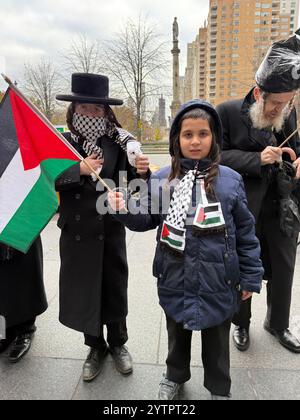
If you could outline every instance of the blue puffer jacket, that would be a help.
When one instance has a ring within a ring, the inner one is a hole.
[[[154,215],[156,214],[119,215],[115,216],[131,230],[141,232],[159,227],[157,237],[157,246],[153,266],[153,274],[158,280],[158,292],[160,304],[166,313],[177,322],[184,324],[184,328],[192,330],[200,330],[212,327],[220,324],[231,317],[236,312],[238,303],[238,290],[250,291],[260,293],[263,271],[260,256],[260,249],[258,240],[255,235],[255,228],[254,219],[248,208],[243,183],[241,176],[229,168],[220,166],[220,172],[214,187],[215,193],[221,203],[223,213],[227,229],[227,235],[193,236],[192,226],[187,226],[186,245],[183,257],[179,258],[161,246],[160,239],[162,224],[166,214]],[[161,202],[163,183],[157,181],[167,180],[170,172],[169,166],[153,174],[149,182],[153,185],[160,185],[159,190],[150,192],[153,202]]]
[[[221,204],[226,226],[226,233],[200,237],[194,236],[192,226],[187,225],[185,250],[183,256],[179,258],[161,246],[160,239],[162,225],[169,206],[162,205],[166,194],[170,196],[171,190],[166,188],[170,171],[170,167],[165,168],[153,174],[149,181],[149,197],[146,201],[147,214],[136,214],[116,215],[130,230],[142,232],[159,227],[157,235],[157,246],[153,266],[153,274],[158,280],[158,291],[160,303],[166,314],[179,323],[183,323],[185,329],[194,330],[203,330],[220,324],[233,316],[238,307],[238,290],[260,293],[263,273],[259,242],[255,235],[255,221],[247,206],[247,202],[242,177],[234,171],[226,167],[220,166],[219,174],[214,184],[214,192]],[[175,118],[171,128],[171,139],[173,131],[178,132],[181,115],[192,108],[201,107],[211,114],[215,122],[217,133],[217,138],[220,144],[222,137],[222,125],[218,114],[209,103],[199,100],[189,102],[183,106]],[[194,186],[192,204],[195,209],[196,192]],[[174,153],[173,146],[170,142],[170,155]]]

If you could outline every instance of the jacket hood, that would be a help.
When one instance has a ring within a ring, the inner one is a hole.
[[[182,105],[175,118],[171,126],[170,132],[169,147],[170,156],[174,156],[174,149],[173,144],[171,140],[176,132],[178,132],[179,128],[179,123],[183,115],[193,109],[198,108],[203,109],[211,115],[214,120],[216,128],[217,134],[217,142],[221,150],[222,148],[223,130],[221,120],[218,113],[213,106],[209,103],[205,101],[201,100],[191,100]]]

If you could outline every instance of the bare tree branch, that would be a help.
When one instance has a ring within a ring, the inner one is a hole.
[[[119,85],[126,94],[135,107],[136,121],[136,133],[139,140],[141,140],[141,123],[143,108],[148,98],[154,95],[157,97],[162,87],[162,81],[166,73],[169,69],[167,56],[166,43],[161,41],[161,38],[154,27],[150,25],[147,19],[140,16],[136,23],[129,19],[125,26],[117,33],[113,39],[104,43],[104,68],[106,73],[111,76],[116,86]]]
[[[86,34],[80,34],[74,39],[72,39],[69,48],[61,53],[62,58],[63,57],[65,64],[64,68],[67,73],[69,78],[70,73],[76,72],[91,73],[101,73],[103,67],[101,64],[100,46],[98,41],[93,42],[89,41]]]
[[[56,106],[56,101],[55,96],[60,88],[60,78],[57,71],[49,59],[44,59],[43,57],[37,65],[25,64],[24,81],[25,79],[25,89],[31,98],[50,121],[54,114]]]

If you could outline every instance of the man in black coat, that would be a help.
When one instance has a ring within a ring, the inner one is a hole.
[[[242,100],[236,100],[221,104],[217,109],[220,115],[224,129],[224,137],[222,157],[222,164],[230,167],[242,174],[245,184],[249,207],[256,219],[257,235],[260,240],[262,251],[262,258],[267,282],[267,299],[268,309],[264,327],[269,332],[274,335],[283,346],[294,352],[300,353],[300,342],[288,331],[292,288],[296,255],[298,232],[296,220],[292,237],[285,236],[280,229],[279,202],[280,197],[276,185],[276,174],[278,163],[282,155],[283,160],[291,161],[290,156],[277,147],[297,128],[296,110],[291,106],[296,91],[277,93],[266,92],[257,86]],[[236,326],[233,336],[234,342],[237,348],[242,351],[247,350],[250,344],[249,335],[249,330],[251,315],[251,299],[241,303],[240,312],[234,317],[233,322]],[[288,147],[294,151],[297,157],[300,155],[300,141],[297,133],[288,141]],[[298,159],[293,163],[297,170],[296,177],[300,178],[300,160]]]
[[[3,244],[0,244],[0,315],[5,321],[5,331],[0,331],[1,336],[6,338],[0,339],[0,353],[4,352],[9,346],[13,343],[9,351],[9,361],[16,364],[30,349],[32,337],[36,329],[35,324],[36,317],[44,312],[47,308],[47,303],[43,280],[43,256],[41,239],[37,238],[26,255]]]
[[[222,164],[230,167],[242,174],[245,184],[249,207],[256,219],[257,236],[260,240],[262,257],[267,283],[267,314],[264,325],[265,329],[277,338],[281,345],[293,352],[300,353],[300,342],[289,330],[289,322],[292,287],[299,230],[299,213],[300,143],[297,128],[297,116],[293,105],[296,92],[300,86],[299,72],[300,68],[300,38],[295,35],[286,40],[277,42],[272,45],[256,74],[256,87],[252,89],[244,99],[224,103],[217,107],[224,129]],[[249,333],[251,314],[251,299],[242,303],[238,314],[234,317],[233,322],[236,326],[233,335],[234,344],[241,351],[247,350],[250,344]],[[289,137],[286,148],[279,147]]]

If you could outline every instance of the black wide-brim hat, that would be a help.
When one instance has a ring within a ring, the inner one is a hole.
[[[106,76],[88,73],[73,73],[72,76],[72,84],[71,88],[72,92],[69,94],[56,95],[56,99],[60,101],[74,102],[103,104],[112,105],[123,105],[123,101],[118,99],[113,98],[109,98],[109,80]]]

